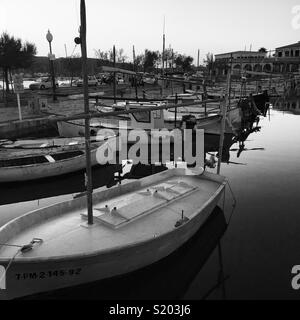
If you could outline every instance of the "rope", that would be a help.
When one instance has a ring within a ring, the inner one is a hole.
[[[77,44],[76,44],[71,55],[71,58],[73,56],[75,51],[77,47]]]
[[[10,260],[5,270],[5,272],[0,279],[0,283],[1,283],[7,272],[15,259],[20,252],[24,253],[29,251],[33,249],[33,245],[36,243],[42,243],[43,241],[42,239],[38,238],[33,238],[31,242],[29,244],[25,245],[4,244],[0,244],[0,246],[10,247],[14,247],[19,248],[17,251]]]
[[[18,246],[20,247],[14,255],[10,260],[8,266],[6,268],[4,273],[0,279],[0,283],[2,282],[7,273],[7,272],[9,269],[11,265],[16,257],[21,251],[23,246]],[[13,245],[6,245],[9,246],[15,246]],[[17,247],[16,245],[15,247]]]
[[[232,210],[229,217],[228,221],[227,225],[228,224],[229,227],[231,221],[236,207],[237,201],[235,196],[233,192],[230,184],[228,180],[227,183],[227,184],[231,193],[231,195],[233,199]]]

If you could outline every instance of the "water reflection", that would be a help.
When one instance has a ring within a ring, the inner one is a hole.
[[[251,134],[256,133],[261,131],[261,127],[259,125],[259,118],[256,117],[247,121],[246,122],[243,118],[237,127],[237,124],[235,128],[235,133],[226,133],[224,137],[223,149],[222,154],[222,161],[223,163],[239,165],[247,165],[244,163],[230,161],[231,156],[231,152],[237,152],[237,158],[239,158],[244,151],[257,150],[264,150],[264,148],[258,148],[246,149],[245,143],[248,139]],[[207,155],[206,161],[206,165],[211,168],[215,168],[217,159],[215,159],[219,157],[219,149],[220,135],[205,134],[205,152]],[[237,144],[237,148],[233,148],[231,147]]]
[[[85,191],[85,176],[84,171],[80,171],[74,173],[48,178],[30,181],[10,183],[4,183],[0,184],[0,192],[1,196],[0,201],[0,205],[23,202],[52,197],[83,192]],[[105,186],[111,186],[115,184],[115,173],[123,169],[120,165],[111,165],[109,166],[97,166],[92,168],[93,176],[93,185],[95,189]]]

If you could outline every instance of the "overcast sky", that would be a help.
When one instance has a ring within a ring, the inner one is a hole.
[[[132,60],[132,45],[135,45],[137,54],[143,52],[145,48],[153,50],[162,50],[162,37],[164,14],[166,18],[166,45],[171,44],[175,51],[191,55],[196,59],[198,47],[201,51],[201,60],[208,51],[215,54],[224,52],[247,49],[257,50],[265,46],[268,50],[300,40],[300,29],[296,30],[292,28],[292,7],[300,4],[300,0],[146,0],[86,0],[88,28],[88,55],[94,58],[94,49],[109,50],[114,44],[119,48],[124,48],[127,56]],[[66,44],[68,55],[72,53],[75,45],[73,39],[78,33],[80,0],[0,0],[0,32],[7,31],[11,34],[21,38],[35,43],[38,50],[38,55],[48,55],[48,43],[45,37],[48,27],[54,36],[53,45],[53,50],[57,57],[65,56],[64,44]],[[79,48],[74,52],[79,53]]]

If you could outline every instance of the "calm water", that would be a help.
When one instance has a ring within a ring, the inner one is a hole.
[[[224,214],[220,209],[216,210],[208,224],[183,248],[160,263],[122,278],[97,283],[92,286],[64,292],[58,295],[47,297],[104,299],[108,298],[151,298],[218,299],[224,299],[224,288],[227,299],[270,299],[300,298],[300,292],[293,291],[291,287],[291,270],[294,265],[300,264],[300,142],[300,116],[272,110],[269,118],[265,118],[260,121],[261,130],[251,134],[245,142],[245,150],[237,157],[238,143],[230,146],[230,164],[222,163],[222,172],[229,180],[237,200],[237,204],[232,220],[223,237],[225,226]],[[83,191],[83,174],[79,173],[67,177],[36,183],[0,186],[1,203],[0,210],[0,225],[26,211],[70,198],[70,194]],[[94,174],[96,187],[100,187],[108,181],[112,181],[116,168],[106,169],[97,168]],[[223,287],[211,290],[217,284],[220,267],[219,251],[217,246],[220,238],[223,268],[225,279]],[[231,198],[228,191],[225,213],[227,219],[231,211]],[[9,204],[17,198],[23,203]],[[41,200],[33,200],[33,198],[48,198]],[[128,285],[132,294],[128,296]]]
[[[248,151],[243,152],[238,159],[235,152],[231,152],[231,161],[242,163],[246,165],[222,165],[222,174],[228,177],[238,202],[233,219],[222,241],[224,272],[229,278],[226,282],[226,299],[300,299],[300,293],[291,289],[291,270],[294,265],[300,264],[300,161],[300,116],[272,110],[270,119],[263,119],[260,124],[262,127],[261,132],[250,135],[245,144]],[[197,298],[197,292],[206,285],[207,279],[214,279],[218,264],[216,251],[208,261],[206,265],[194,280],[185,298]],[[215,299],[222,298],[218,289],[211,297]],[[265,148],[259,151],[250,149]]]

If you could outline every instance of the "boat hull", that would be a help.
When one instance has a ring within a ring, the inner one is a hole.
[[[6,290],[0,290],[0,299],[10,299],[33,295],[38,293],[52,291],[58,289],[80,285],[128,273],[139,269],[156,262],[171,254],[191,238],[204,223],[218,203],[224,192],[225,185],[223,182],[218,189],[213,199],[212,199],[196,212],[188,222],[179,227],[175,228],[170,232],[161,236],[153,236],[153,239],[123,248],[96,255],[91,255],[77,259],[60,259],[36,263],[21,261],[12,263],[6,274]],[[0,261],[0,265],[6,268],[9,262],[4,263]]]
[[[86,168],[86,161],[85,150],[81,146],[77,151],[75,146],[73,147],[69,147],[71,152],[75,151],[79,152],[63,159],[55,161],[54,159],[50,157],[50,161],[46,162],[29,164],[5,166],[0,167],[0,183],[33,180],[52,177],[67,174],[73,172],[79,171]],[[91,167],[100,164],[97,155],[100,148],[106,149],[110,143],[116,144],[115,138],[111,138],[108,142],[104,143],[101,142],[94,144],[91,150]],[[46,159],[49,154],[51,156],[51,151],[45,152],[47,151],[39,151]],[[25,159],[30,156],[31,152],[30,150],[21,151],[26,155]],[[14,152],[10,149],[11,157],[14,153],[18,156],[18,152]],[[33,153],[32,157],[39,154]]]
[[[0,182],[8,182],[25,181],[51,177],[57,176],[74,172],[84,169],[86,166],[86,161],[85,154],[81,155],[74,158],[63,161],[59,161],[51,164],[51,162],[25,166],[9,167],[0,168]],[[91,152],[92,159],[91,164],[93,166],[98,164],[96,157],[96,150]]]

